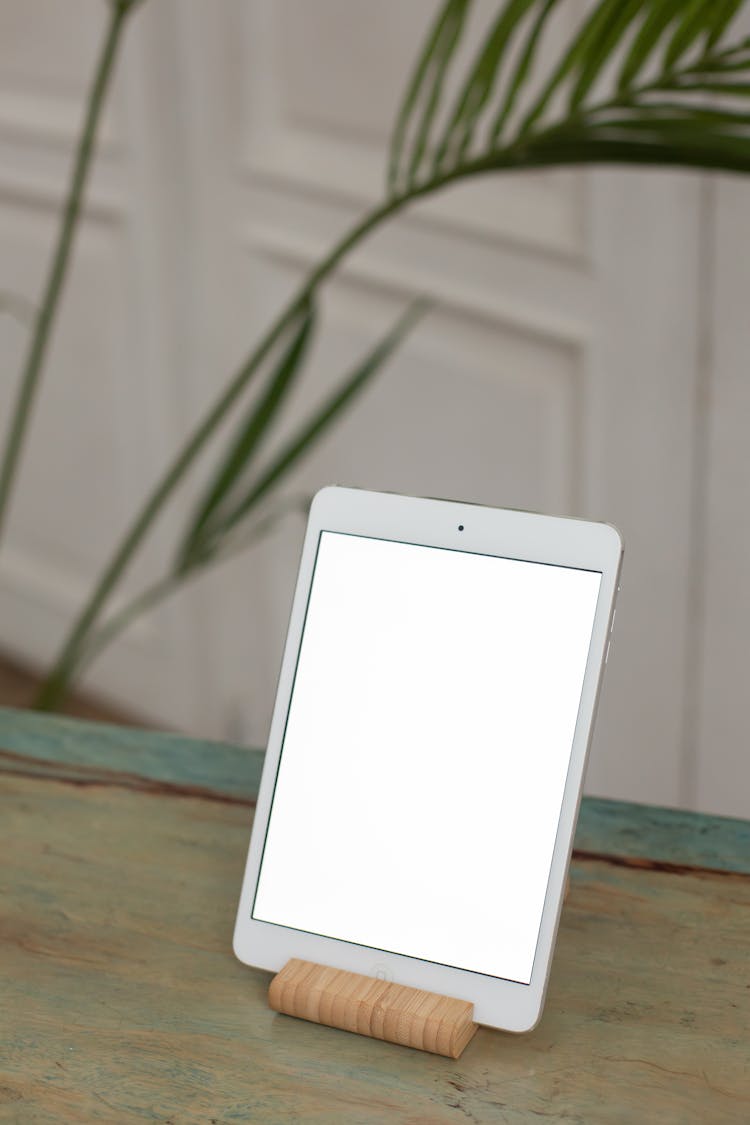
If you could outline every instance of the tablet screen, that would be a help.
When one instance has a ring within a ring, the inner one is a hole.
[[[320,536],[253,907],[254,919],[527,984],[531,976],[601,580],[601,572],[325,531]]]

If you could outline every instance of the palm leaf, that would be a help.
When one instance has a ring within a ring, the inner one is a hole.
[[[257,450],[301,371],[315,325],[315,311],[310,297],[301,305],[292,329],[291,337],[271,374],[265,389],[238,428],[236,434],[192,518],[177,553],[177,570],[183,568],[200,546],[201,540],[225,497],[247,471]]]
[[[638,107],[630,113],[628,109],[617,110],[607,109],[602,117],[596,119],[597,129],[612,125],[616,121],[626,126],[630,124],[643,128],[656,128],[658,123],[661,128],[667,129],[685,127],[700,131],[707,124],[718,126],[736,126],[739,135],[742,131],[741,127],[750,124],[750,113],[737,110],[696,103],[687,106],[679,102],[665,101],[652,101],[646,106]]]
[[[750,63],[750,56],[746,55],[744,58],[738,57],[731,61],[726,61],[709,57],[700,60],[698,64],[683,71],[681,76],[688,77],[698,77],[702,76],[715,77],[720,77],[740,72],[746,72]]]
[[[447,182],[487,171],[545,164],[612,162],[658,164],[654,149],[664,144],[665,162],[698,167],[721,167],[724,160],[729,170],[744,170],[749,140],[742,110],[723,104],[710,108],[704,99],[690,111],[697,94],[720,100],[747,98],[750,88],[750,40],[743,40],[721,49],[721,39],[740,6],[739,0],[599,0],[579,24],[516,128],[506,131],[522,92],[532,79],[533,65],[557,0],[506,0],[493,24],[482,48],[469,68],[435,155],[432,183]],[[595,84],[629,38],[613,93],[595,102],[591,97]],[[513,36],[523,34],[517,61],[504,82],[503,65]],[[664,44],[662,66],[644,80],[644,70]],[[549,108],[567,87],[567,108],[551,118]],[[471,154],[473,139],[486,124],[484,151]],[[496,102],[494,90],[505,86]]]
[[[428,146],[431,129],[440,101],[449,64],[460,37],[469,3],[463,3],[450,28],[450,38],[446,37],[441,50],[433,59],[434,76],[430,87],[425,109],[417,129],[408,168],[408,183],[412,185],[418,173]]]
[[[667,47],[664,58],[664,66],[667,71],[674,69],[675,65],[690,49],[703,34],[709,35],[713,29],[717,19],[717,15],[722,13],[723,5],[715,0],[685,0],[682,6],[682,16]]]
[[[537,0],[509,0],[495,22],[458,97],[457,102],[434,158],[434,170],[438,169],[447,161],[451,165],[466,152],[479,116],[490,98],[502,61],[511,39],[519,24]]]
[[[634,126],[615,123],[594,128],[585,125],[552,131],[536,139],[527,152],[526,163],[528,167],[545,167],[582,164],[633,164],[695,167],[710,170],[750,171],[750,138],[722,134],[712,130],[675,127],[673,121],[666,127],[643,121],[637,131]]]
[[[590,48],[580,65],[577,78],[573,86],[569,104],[571,112],[575,112],[583,102],[600,73],[622,41],[624,35],[634,21],[642,12],[646,0],[620,0],[601,22],[592,38]]]
[[[706,51],[711,51],[716,45],[729,27],[732,21],[742,6],[743,0],[717,0],[716,6],[717,10],[714,25],[706,39]]]
[[[413,178],[427,144],[430,128],[439,103],[444,78],[451,58],[460,38],[465,19],[471,0],[447,0],[440,12],[421,52],[401,106],[394,129],[389,160],[388,185],[390,191],[395,192],[398,188],[404,144],[410,122],[419,100],[423,99],[426,104],[421,120],[417,128],[414,148],[409,164],[409,176]]]
[[[509,81],[501,109],[497,114],[490,131],[490,139],[493,144],[497,144],[516,105],[517,98],[531,71],[541,35],[552,9],[559,0],[545,0],[532,25],[516,67]]]
[[[428,307],[427,301],[419,300],[413,304],[388,333],[355,367],[283,447],[258,478],[252,481],[243,495],[230,506],[219,512],[208,534],[204,535],[191,560],[191,565],[195,565],[218,552],[224,539],[288,473],[313,447],[331,425],[367,386]]]
[[[543,115],[555,93],[580,65],[585,63],[608,22],[617,12],[623,0],[601,0],[583,23],[537,98],[522,121],[519,132],[522,136],[529,133]]]
[[[710,50],[715,47],[725,33],[731,22],[742,6],[743,0],[715,0],[715,13],[714,22],[706,41],[706,49]]]
[[[640,27],[633,40],[621,68],[618,83],[619,90],[623,92],[631,86],[653,54],[669,26],[684,7],[685,0],[654,0],[646,12]]]
[[[463,179],[504,171],[562,166],[613,164],[684,167],[750,173],[750,129],[745,111],[750,95],[750,39],[722,46],[724,35],[741,6],[740,0],[608,0],[597,0],[560,53],[540,89],[530,88],[557,0],[507,0],[494,21],[489,41],[466,74],[449,126],[436,146],[431,135],[444,88],[455,61],[471,0],[448,0],[443,5],[409,85],[395,128],[391,149],[389,197],[364,216],[318,263],[178,452],[136,516],[74,624],[37,701],[37,706],[53,706],[69,685],[101,613],[157,516],[274,348],[293,331],[293,345],[304,351],[310,326],[304,327],[310,298],[360,240],[412,203]],[[266,396],[266,421],[246,419],[189,529],[190,551],[184,556],[185,568],[168,576],[159,589],[170,588],[203,560],[219,557],[224,546],[239,541],[233,532],[259,526],[243,520],[288,473],[377,372],[415,319],[413,309],[288,442],[264,470],[248,482],[246,444],[254,457],[259,442],[299,365],[296,357]],[[591,92],[622,47],[624,58],[615,87],[594,103]],[[437,168],[417,183],[428,149],[443,148]],[[509,76],[504,73],[510,45],[521,50]],[[520,100],[528,105],[519,124],[509,125]],[[469,152],[479,131],[485,139],[481,152]],[[118,0],[122,12],[132,0]],[[415,139],[407,152],[407,135]]]

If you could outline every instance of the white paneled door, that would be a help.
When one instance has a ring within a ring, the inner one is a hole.
[[[725,547],[735,539],[723,478],[747,475],[737,357],[726,344],[717,359],[719,413],[713,414],[711,344],[718,325],[729,339],[744,328],[737,300],[723,299],[721,275],[745,184],[715,190],[694,175],[608,171],[488,177],[427,201],[374,234],[346,259],[325,294],[322,323],[307,375],[278,431],[281,439],[419,292],[432,297],[433,308],[378,381],[286,487],[293,495],[335,482],[605,519],[621,527],[627,548],[622,593],[589,778],[589,790],[608,796],[750,813],[736,778],[750,791],[749,769],[737,749],[749,730],[736,690],[741,645],[727,588],[741,570],[741,538],[729,564]],[[381,195],[389,122],[435,3],[355,0],[145,1],[128,33],[99,160],[15,509],[11,536],[0,556],[1,644],[9,651],[42,662],[151,481],[284,299],[321,254]],[[88,685],[152,719],[200,734],[264,742],[303,528],[291,518],[266,543],[215,572],[136,628],[89,672]],[[86,81],[104,16],[99,0],[70,0],[64,21],[52,0],[12,0],[0,14],[0,216],[2,285],[35,299]],[[184,495],[129,580],[132,590],[163,563],[190,500]],[[5,369],[16,371],[24,328],[8,320],[0,338]],[[564,8],[559,35],[580,11],[572,2]],[[6,411],[12,382],[5,376],[0,391]],[[477,22],[497,7],[486,1]]]
[[[747,817],[750,811],[750,723],[748,716],[748,674],[750,670],[750,353],[750,327],[746,311],[750,282],[750,183],[726,177],[711,185],[710,261],[705,313],[710,356],[697,403],[696,452],[702,470],[696,478],[696,523],[694,539],[700,570],[693,606],[696,658],[687,745],[689,778],[699,806],[722,813]]]

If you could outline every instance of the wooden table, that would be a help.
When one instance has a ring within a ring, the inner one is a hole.
[[[231,934],[261,766],[261,753],[169,736],[0,710],[0,828],[3,884],[0,932],[0,1120],[23,1123],[80,1121],[394,1123],[410,1125],[536,1121],[674,1123],[750,1122],[750,825],[744,822],[599,800],[585,801],[545,1014],[535,1032],[519,1037],[482,1028],[458,1062],[277,1015],[265,1005],[269,974],[240,966],[231,953]]]

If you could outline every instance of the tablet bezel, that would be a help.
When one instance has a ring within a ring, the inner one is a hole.
[[[242,963],[277,972],[293,956],[472,1001],[475,1021],[516,1033],[533,1029],[541,1016],[553,953],[596,707],[612,624],[622,556],[622,540],[612,525],[443,500],[436,500],[332,486],[317,492],[311,507],[291,614],[234,933],[234,952]],[[253,919],[250,914],[254,898],[320,534],[324,530],[599,571],[602,576],[569,765],[530,984],[522,984],[317,935]]]

